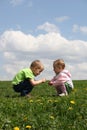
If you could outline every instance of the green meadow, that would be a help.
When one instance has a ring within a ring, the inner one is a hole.
[[[55,96],[56,92],[54,88],[53,87],[48,85],[48,82],[41,84],[35,87],[32,92],[32,98],[20,97],[18,93],[14,92],[12,88],[11,81],[0,81],[0,130],[87,130],[87,80],[78,80],[74,81],[73,80],[74,86],[75,87],[71,94],[65,97],[61,97]]]

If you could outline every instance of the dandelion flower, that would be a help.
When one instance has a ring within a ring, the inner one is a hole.
[[[73,110],[73,108],[71,107],[69,107],[68,110]]]
[[[52,102],[54,101],[50,99],[49,101],[48,99],[48,102]]]
[[[31,129],[31,127],[32,126],[28,125],[27,124],[26,129]]]
[[[12,130],[20,130],[19,127],[14,127],[14,129]]]
[[[32,99],[28,101],[31,103],[34,101]]]
[[[54,116],[50,116],[50,119],[54,119]]]
[[[70,101],[71,104],[75,104],[75,101],[73,100]]]

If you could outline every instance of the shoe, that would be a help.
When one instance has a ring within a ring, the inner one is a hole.
[[[61,94],[58,95],[60,96],[66,96],[66,94],[65,93],[61,93]]]
[[[69,94],[66,92],[64,93],[59,94],[59,96],[67,96]]]

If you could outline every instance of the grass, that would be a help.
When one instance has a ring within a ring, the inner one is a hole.
[[[21,97],[20,98],[18,93],[14,92],[12,88],[11,81],[0,81],[0,130],[87,130],[87,82],[86,80],[80,81],[73,81],[74,83],[75,88],[70,95],[65,97],[61,97],[53,96],[56,92],[54,88],[51,86],[49,86],[47,82],[40,85],[39,85],[33,89],[32,93],[33,97],[31,98]]]

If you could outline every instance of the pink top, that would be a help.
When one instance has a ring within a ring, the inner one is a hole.
[[[66,82],[70,84],[71,88],[73,88],[73,84],[71,79],[71,75],[69,71],[64,69],[64,70],[60,72],[60,73],[53,77],[54,78],[50,81],[50,85],[51,83],[54,87],[55,86],[61,85],[61,84]]]

